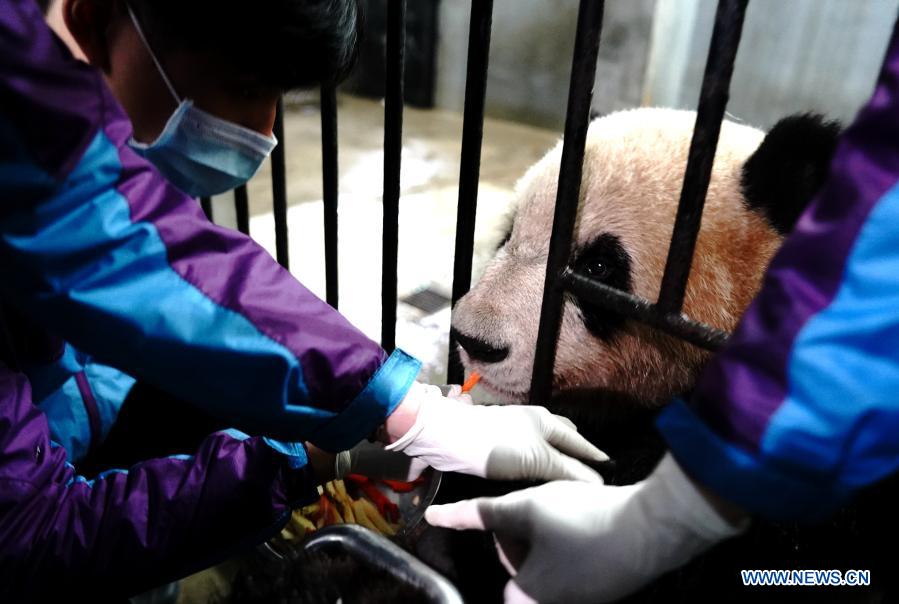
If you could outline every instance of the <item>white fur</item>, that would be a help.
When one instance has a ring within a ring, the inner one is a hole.
[[[603,232],[618,236],[631,258],[633,293],[654,301],[657,297],[680,193],[695,117],[693,112],[650,107],[614,113],[593,122],[588,132],[579,213],[575,229],[575,241],[586,244]],[[485,391],[498,401],[517,402],[526,400],[531,376],[561,154],[561,143],[525,173],[517,187],[517,213],[511,238],[494,258],[475,287],[456,304],[452,326],[466,334],[511,349],[507,358],[493,365],[471,360],[462,350],[462,359],[467,369],[479,371]],[[763,217],[745,207],[740,187],[741,166],[763,140],[762,131],[726,120],[722,127],[685,302],[686,315],[730,331],[755,293],[768,262],[781,240]],[[576,305],[565,304],[555,366],[555,388],[601,387],[635,396],[649,404],[661,404],[673,394],[689,387],[706,355],[698,349],[631,321],[610,345],[592,335],[583,324]]]

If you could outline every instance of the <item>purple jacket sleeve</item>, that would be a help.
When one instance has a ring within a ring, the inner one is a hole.
[[[677,401],[660,415],[659,426],[679,462],[700,481],[747,510],[773,518],[820,519],[860,489],[899,470],[899,262],[899,58],[899,38],[895,29],[874,94],[842,137],[833,160],[830,177],[770,265],[761,292],[747,312],[727,346],[707,367],[689,404]]]
[[[126,145],[131,133],[129,122],[97,71],[75,60],[47,28],[33,0],[6,0],[0,13],[0,192],[0,294],[83,351],[136,377],[143,378],[245,429],[289,440],[308,440],[330,451],[348,448],[372,432],[399,404],[418,372],[419,363],[399,350],[390,357],[328,305],[314,296],[247,236],[209,223],[194,200],[175,189]]]
[[[193,456],[181,456],[145,461],[127,470],[109,471],[90,481],[76,475],[63,450],[49,439],[46,419],[31,402],[27,378],[0,365],[0,600],[5,602],[44,601],[70,593],[115,596],[129,595],[182,576],[225,558],[229,553],[271,537],[287,519],[292,507],[315,497],[314,481],[300,446],[287,456],[259,438],[250,438],[235,432],[219,432],[207,438]]]

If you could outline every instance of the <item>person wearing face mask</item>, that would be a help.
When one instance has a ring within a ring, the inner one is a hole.
[[[85,589],[108,596],[131,594],[199,569],[277,533],[295,506],[314,496],[317,482],[363,466],[369,448],[350,449],[368,437],[422,465],[496,478],[601,480],[577,458],[600,461],[606,457],[544,408],[471,406],[417,380],[420,363],[399,349],[389,354],[307,290],[246,235],[209,223],[192,196],[219,193],[249,179],[276,143],[271,132],[278,98],[284,90],[337,82],[352,66],[361,17],[354,0],[266,0],[255,3],[181,0],[61,0],[62,26],[81,52],[83,62],[50,30],[36,0],[3,0],[0,11],[0,397],[0,600],[44,599]],[[141,461],[126,469],[110,468],[88,480],[69,464],[100,444],[133,382],[136,376],[237,428],[210,434],[193,452]]]

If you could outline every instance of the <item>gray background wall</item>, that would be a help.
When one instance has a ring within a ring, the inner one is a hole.
[[[728,109],[729,114],[756,126],[767,127],[783,116],[800,111],[817,111],[849,122],[862,103],[870,96],[899,7],[899,0],[750,0],[735,66]],[[695,108],[714,21],[716,0],[658,0],[646,77],[644,104]]]
[[[487,91],[487,111],[489,115],[560,129],[564,119],[569,82],[578,4],[577,0],[495,0]],[[601,112],[638,105],[641,99],[648,55],[655,0],[610,0],[606,4],[594,102],[594,108]],[[436,105],[461,112],[463,106],[470,0],[441,0],[438,30],[440,36],[437,61]]]
[[[728,113],[752,124],[766,128],[782,116],[799,111],[815,110],[848,121],[870,93],[899,7],[899,0],[751,0],[735,68]],[[607,0],[593,108],[600,113],[643,104],[695,108],[714,18],[716,0]],[[486,108],[489,115],[560,129],[564,119],[578,0],[495,0]],[[462,111],[470,0],[442,0],[440,7],[436,91],[436,106]]]

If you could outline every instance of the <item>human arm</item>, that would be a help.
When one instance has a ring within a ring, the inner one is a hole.
[[[829,178],[772,261],[761,290],[723,351],[707,365],[690,400],[676,402],[662,412],[658,426],[681,466],[710,490],[750,513],[777,519],[806,521],[824,518],[860,490],[899,469],[899,412],[895,394],[899,389],[899,251],[899,144],[899,40],[895,29],[874,94],[842,137],[832,162]]]
[[[399,404],[418,371],[418,362],[398,351],[392,358],[306,289],[247,236],[209,223],[194,200],[174,189],[127,147],[130,125],[97,71],[75,60],[47,28],[32,1],[13,0],[0,15],[0,144],[0,188],[5,194],[0,210],[0,293],[7,301],[89,354],[249,430],[297,440],[309,439],[332,451],[349,447],[372,432]]]
[[[635,485],[615,486],[583,482],[558,481],[495,498],[485,498],[429,507],[425,516],[429,524],[451,528],[489,530],[494,533],[500,558],[512,577],[504,590],[506,602],[609,602],[632,592],[665,572],[677,567],[716,543],[743,531],[748,519],[732,524],[721,517],[668,454],[647,479]]]
[[[316,480],[307,465],[303,448],[250,437],[236,431],[218,432],[206,438],[194,454],[147,460],[126,469],[110,470],[90,479],[78,475],[67,460],[65,450],[50,440],[46,419],[32,403],[27,378],[0,365],[0,599],[7,601],[46,601],[75,593],[90,593],[99,598],[127,596],[202,569],[268,538],[284,525],[292,508],[316,497]]]

